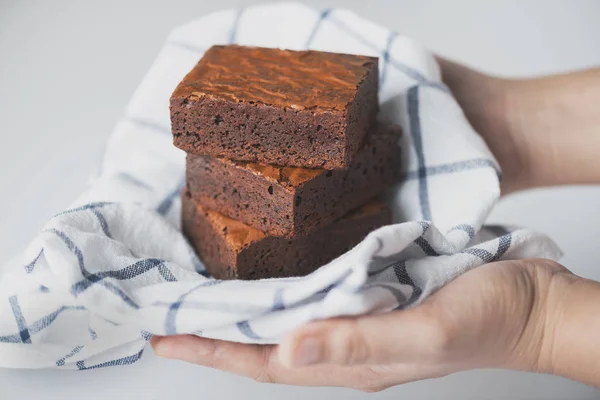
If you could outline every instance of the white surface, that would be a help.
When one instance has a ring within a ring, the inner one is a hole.
[[[0,161],[0,209],[5,210],[0,231],[0,242],[11,244],[0,250],[0,262],[4,262],[25,245],[46,219],[72,201],[83,188],[87,177],[100,159],[105,139],[171,27],[212,10],[247,3],[240,1],[203,2],[199,1],[105,1],[101,2],[0,0]],[[600,3],[596,1],[506,1],[502,2],[460,1],[308,1],[317,6],[346,6],[371,19],[414,37],[435,51],[471,63],[489,71],[510,75],[544,73],[600,64],[600,52],[598,48]],[[0,398],[150,398],[230,398],[236,395],[251,399],[274,398],[362,398],[363,394],[339,389],[307,389],[262,385],[201,368],[172,361],[159,360],[149,357],[134,367],[80,373],[0,370]],[[591,187],[538,191],[516,195],[502,201],[491,217],[491,221],[519,223],[549,233],[565,251],[564,264],[580,275],[600,280],[600,268],[593,256],[600,229],[598,210],[600,188]],[[508,398],[587,399],[600,398],[600,391],[558,378],[502,371],[477,371],[398,387],[373,396],[377,398],[478,399]],[[567,220],[583,221],[564,229],[557,228]]]

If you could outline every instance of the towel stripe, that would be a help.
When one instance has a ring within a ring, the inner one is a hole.
[[[304,47],[309,50],[311,46],[316,36],[316,35],[324,20],[327,19],[331,12],[331,9],[325,9],[321,11],[321,12],[309,36]]]
[[[22,343],[32,344],[31,340],[30,333],[28,329],[21,309],[19,304],[17,296],[9,296],[9,302],[11,306],[13,314],[19,330],[19,333]]]
[[[431,221],[432,219],[429,202],[425,157],[423,147],[421,127],[419,111],[419,86],[413,86],[408,91],[408,96],[407,100],[409,121],[411,134],[418,162],[419,194],[419,201],[423,218],[425,221]]]

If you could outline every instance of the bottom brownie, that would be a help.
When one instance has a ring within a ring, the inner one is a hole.
[[[247,280],[305,275],[339,256],[356,245],[371,231],[391,222],[391,214],[387,206],[381,201],[373,201],[338,220],[322,228],[310,235],[289,240],[282,237],[268,236],[256,229],[211,210],[202,207],[192,199],[185,188],[182,198],[182,221],[183,231],[198,253],[209,273],[217,279],[240,279]]]

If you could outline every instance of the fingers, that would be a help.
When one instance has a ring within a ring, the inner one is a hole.
[[[365,391],[376,391],[381,390],[394,384],[398,378],[392,367],[342,366],[333,367],[324,365],[315,366],[297,369],[289,368],[280,363],[274,346],[251,345],[227,342],[202,338],[187,335],[168,337],[152,337],[151,343],[157,355],[169,358],[177,359],[205,366],[248,377],[260,382],[275,383],[308,386],[335,386],[350,387]],[[412,377],[410,371],[406,370],[406,379]]]
[[[344,365],[406,363],[417,362],[422,363],[436,360],[443,356],[448,341],[443,329],[426,303],[414,309],[357,318],[341,318],[316,322],[298,329],[285,339],[279,350],[279,357],[282,364],[291,367],[321,364],[333,364]]]
[[[175,359],[219,369],[239,375],[246,376],[258,381],[271,382],[272,378],[268,375],[269,361],[273,346],[251,345],[208,339],[190,335],[180,335],[182,336],[154,337],[150,340],[156,354],[162,357]]]

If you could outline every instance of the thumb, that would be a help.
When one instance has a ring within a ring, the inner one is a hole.
[[[382,364],[417,361],[422,362],[436,359],[442,356],[447,349],[448,337],[439,321],[432,313],[432,308],[426,303],[416,308],[375,315],[352,318],[339,318],[314,322],[298,329],[287,336],[277,350],[280,362],[289,367],[295,367],[316,364]]]

